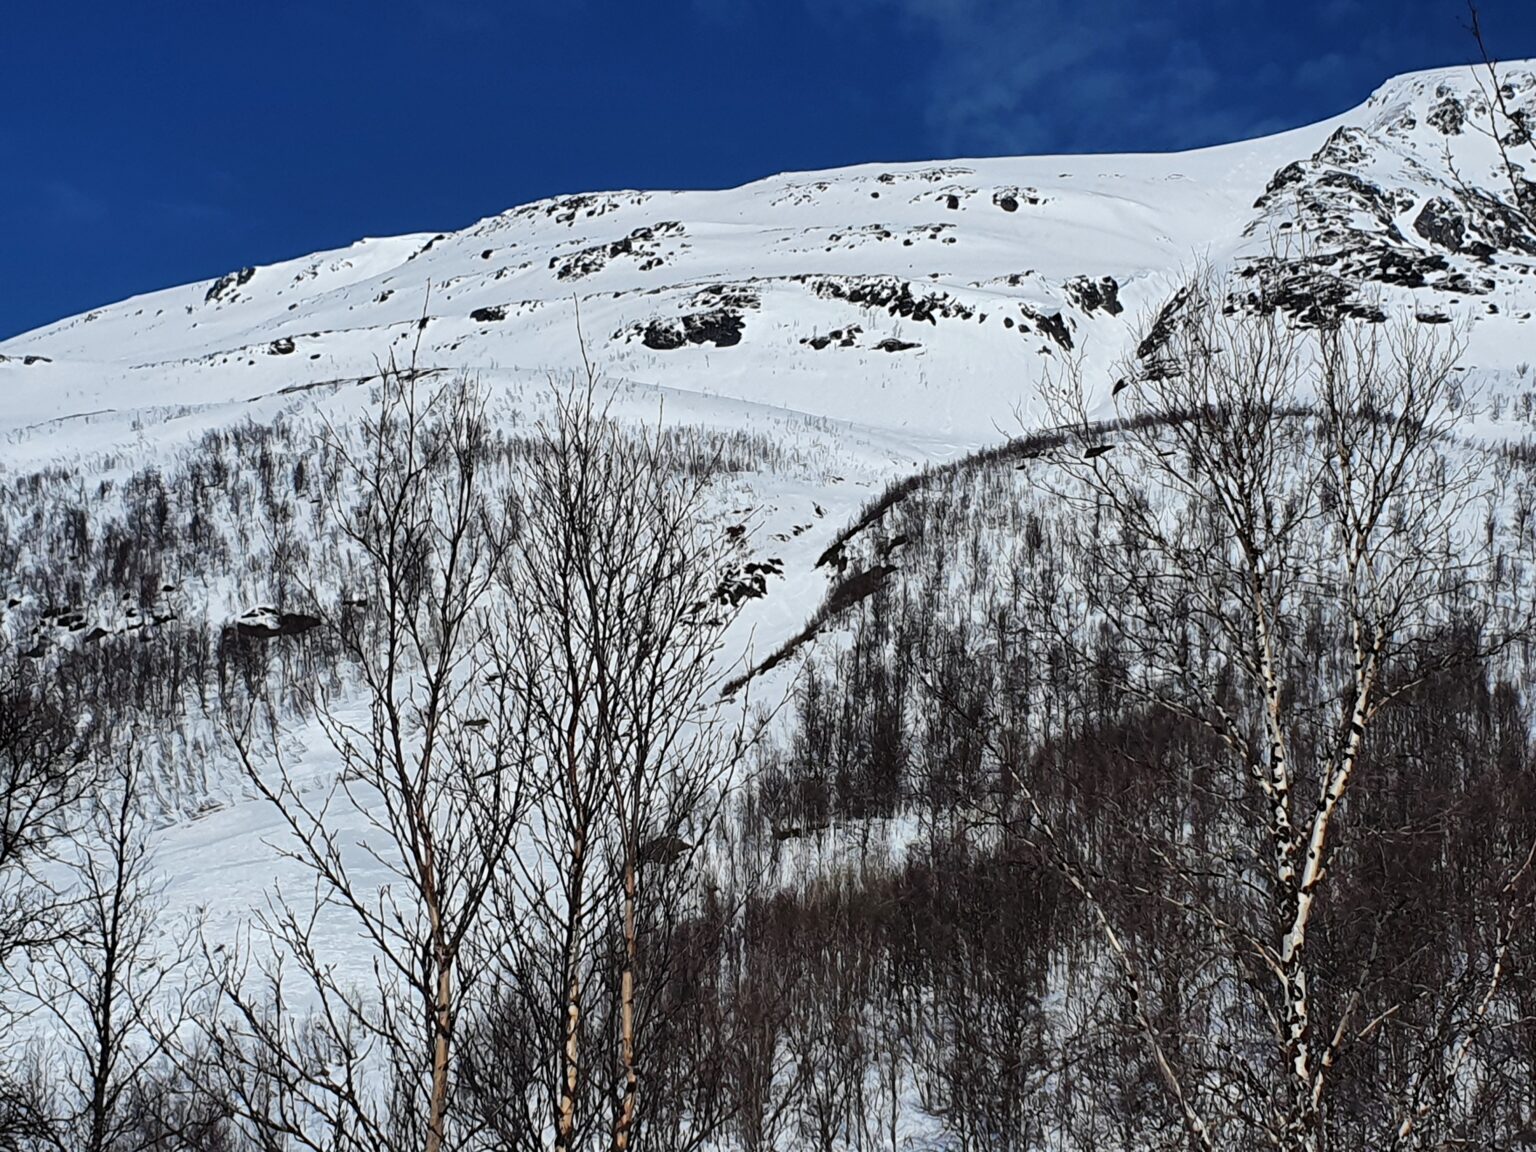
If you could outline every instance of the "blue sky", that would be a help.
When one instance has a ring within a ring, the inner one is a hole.
[[[246,4],[177,0],[9,0],[0,22],[0,337],[127,296],[382,234],[450,229],[542,195],[612,187],[724,187],[783,170],[985,154],[1180,149],[1314,122],[1360,102],[1389,74],[1471,59],[1462,0],[548,0],[271,0]],[[1502,58],[1536,57],[1536,2],[1482,0],[1491,46]]]

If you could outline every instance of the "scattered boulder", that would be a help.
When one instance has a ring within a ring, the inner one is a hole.
[[[238,636],[263,640],[279,637],[301,635],[320,626],[322,621],[317,617],[303,613],[289,612],[279,612],[271,608],[264,607],[250,610],[236,621],[235,628]]]
[[[1118,299],[1119,283],[1111,276],[1104,276],[1095,280],[1084,275],[1075,277],[1064,284],[1064,291],[1068,298],[1087,315],[1101,308],[1109,315],[1118,315],[1124,311],[1123,306]]]
[[[874,309],[883,308],[891,315],[936,324],[938,318],[955,318],[966,320],[973,318],[975,311],[947,294],[940,292],[914,293],[911,282],[892,277],[870,276],[816,278],[810,282],[811,291],[821,298],[845,300],[853,304]]]
[[[1070,351],[1075,347],[1066,321],[1060,312],[1047,315],[1030,314],[1039,331],[1065,350]]]
[[[248,267],[228,273],[215,280],[205,295],[205,303],[220,301],[234,294],[254,277],[256,271],[255,267]]]
[[[700,345],[708,343],[718,347],[730,347],[740,343],[745,322],[741,315],[727,309],[717,309],[711,311],[686,315],[676,320],[653,319],[641,329],[641,338],[644,345],[655,350],[673,350],[688,344]]]
[[[1457,207],[1444,198],[1437,197],[1426,201],[1413,223],[1414,231],[1423,238],[1438,246],[1453,252],[1462,252],[1467,232],[1467,221]]]
[[[716,590],[715,601],[720,604],[728,604],[733,607],[747,601],[765,596],[767,589],[766,577],[772,575],[782,575],[782,559],[771,558],[765,561],[748,563],[743,566],[731,565],[723,574]]]
[[[855,346],[857,338],[864,331],[860,325],[850,325],[845,328],[835,329],[826,334],[801,339],[800,343],[805,344],[816,350],[823,350],[835,344],[839,347],[847,348]]]
[[[640,271],[649,271],[661,266],[666,262],[662,253],[663,241],[683,236],[685,229],[683,224],[676,221],[666,221],[636,228],[627,236],[605,244],[599,244],[581,249],[562,261],[559,257],[551,257],[549,266],[560,280],[580,279],[600,271],[612,260],[626,256],[637,260]]]
[[[479,323],[498,322],[504,320],[506,316],[506,306],[489,306],[475,309],[470,313],[470,319],[474,322]]]
[[[1426,117],[1427,122],[1445,136],[1461,135],[1467,119],[1467,113],[1465,105],[1453,95],[1447,95],[1434,106]]]

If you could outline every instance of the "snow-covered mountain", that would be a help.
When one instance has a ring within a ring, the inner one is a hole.
[[[346,568],[334,532],[327,536],[312,456],[319,432],[353,426],[391,359],[437,378],[476,378],[494,417],[512,433],[547,410],[560,380],[590,362],[609,385],[619,417],[662,421],[719,453],[727,468],[715,512],[739,546],[729,596],[745,600],[728,656],[762,672],[753,699],[777,701],[817,646],[859,648],[857,624],[838,633],[839,615],[884,580],[1002,586],[1022,573],[1054,508],[1011,457],[984,451],[1047,422],[1037,385],[1073,366],[1110,414],[1116,362],[1135,353],[1138,331],[1203,264],[1307,323],[1323,309],[1370,317],[1395,311],[1463,334],[1462,370],[1484,390],[1473,434],[1509,446],[1536,428],[1536,225],[1535,147],[1522,126],[1536,121],[1536,62],[1505,67],[1495,109],[1482,72],[1452,68],[1397,77],[1347,114],[1278,136],[1180,154],[1003,158],[789,173],[725,191],[588,193],[537,201],[454,231],[380,239],[133,298],[0,342],[0,650],[31,667],[103,654],[62,691],[89,686],[68,704],[110,726],[123,709],[136,743],[158,744],[156,861],[168,914],[198,913],[209,941],[239,940],[277,881],[301,888],[305,877],[275,847],[287,826],[241,774],[220,731],[224,679],[263,676],[269,655],[288,682],[315,676],[336,687],[343,718],[367,721],[346,691],[337,655],[263,643],[347,620],[344,588],[322,602],[296,576]],[[329,789],[343,774],[320,729],[294,711],[280,738],[300,790]],[[323,923],[317,937],[341,980],[366,979],[371,959],[351,925]],[[383,887],[392,875],[372,857],[354,875]],[[984,479],[1002,516],[966,504]],[[790,855],[805,829],[773,828]],[[882,835],[911,834],[887,812]],[[262,653],[242,666],[244,639]]]
[[[166,572],[160,601],[58,603],[59,589],[34,586],[38,558],[23,529],[24,516],[47,517],[48,491],[94,493],[103,512],[130,498],[112,484],[186,457],[220,430],[285,421],[290,429],[355,416],[388,357],[479,379],[512,423],[539,411],[550,380],[589,358],[618,391],[618,410],[747,437],[748,455],[780,457],[734,476],[727,513],[744,524],[761,588],[739,623],[742,645],[759,661],[798,633],[828,592],[831,569],[816,562],[887,483],[1039,425],[1034,389],[1043,374],[1078,356],[1107,400],[1110,364],[1126,352],[1137,318],[1164,303],[1196,260],[1236,273],[1302,316],[1320,302],[1367,310],[1408,305],[1423,322],[1465,326],[1468,371],[1514,384],[1536,352],[1536,230],[1510,204],[1536,198],[1536,183],[1510,184],[1479,73],[1456,68],[1398,77],[1341,117],[1277,136],[1181,154],[1009,158],[865,167],[784,175],[721,192],[598,192],[537,201],[452,232],[362,240],[352,246],[133,298],[0,342],[0,513],[13,518],[0,622],[29,651],[192,617],[216,629],[273,618],[266,552],[236,546],[222,571]],[[208,846],[238,838],[250,848],[228,853],[224,892],[255,902],[271,876],[248,805],[240,804],[172,841],[168,866],[190,878],[205,872]],[[1507,67],[1505,106],[1536,114],[1536,67]],[[1506,140],[1513,157],[1532,156],[1526,141]]]
[[[769,646],[794,630],[826,589],[807,564],[879,485],[928,462],[947,460],[1040,421],[1032,387],[1066,357],[1083,357],[1090,383],[1103,386],[1138,317],[1167,299],[1194,260],[1237,271],[1303,315],[1318,302],[1353,301],[1361,310],[1407,302],[1424,322],[1456,321],[1467,328],[1469,370],[1507,373],[1531,359],[1536,307],[1536,231],[1510,206],[1516,194],[1493,138],[1484,77],[1466,68],[1400,76],[1344,116],[1277,136],[1181,154],[1012,158],[864,167],[777,176],[725,192],[597,192],[543,200],[487,218],[461,231],[385,238],[130,299],[0,342],[0,475],[56,464],[107,474],[173,454],[210,428],[316,410],[343,415],[365,402],[366,383],[389,357],[476,376],[517,410],[547,391],[546,378],[588,358],[648,411],[662,394],[669,417],[799,443],[813,464],[794,484],[758,484],[764,540],[784,535],[784,579],[750,625]],[[1536,109],[1536,70],[1506,67],[1506,109]],[[213,615],[252,609],[236,595]]]
[[[358,380],[420,341],[420,361],[493,376],[568,366],[577,359],[577,304],[588,353],[607,376],[964,445],[992,438],[1049,359],[1085,351],[1094,363],[1120,352],[1131,317],[1164,298],[1194,257],[1257,271],[1280,263],[1301,309],[1310,295],[1374,287],[1409,296],[1425,316],[1463,318],[1472,325],[1472,363],[1492,368],[1519,361],[1535,296],[1536,234],[1508,205],[1513,195],[1486,127],[1488,110],[1478,74],[1462,69],[1413,74],[1386,83],[1366,104],[1331,121],[1269,138],[1181,154],[1018,158],[882,166],[782,175],[723,192],[599,192],[544,200],[487,218],[461,231],[363,240],[352,246],[129,299],[0,343],[1,425],[10,433],[86,415],[230,404],[305,386]],[[1505,72],[1512,108],[1536,107],[1536,73],[1516,66]],[[1340,277],[1337,287],[1299,279],[1306,267]]]

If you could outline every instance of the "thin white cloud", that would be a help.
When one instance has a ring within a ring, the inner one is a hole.
[[[1240,138],[1285,126],[1273,109],[1299,87],[1323,96],[1347,84],[1350,60],[1324,43],[1299,73],[1252,62],[1262,51],[1248,51],[1240,61],[1221,57],[1224,50],[1255,34],[1256,14],[1220,0],[1184,0],[1172,5],[1138,0],[806,0],[810,11],[842,21],[892,20],[932,47],[924,72],[914,80],[923,85],[926,121],[934,146],[950,154],[1182,148]],[[1362,11],[1354,0],[1332,0],[1328,21],[1346,22]],[[1305,32],[1272,14],[1267,20],[1276,35],[1304,36]],[[1379,42],[1367,50],[1374,61],[1387,47]]]

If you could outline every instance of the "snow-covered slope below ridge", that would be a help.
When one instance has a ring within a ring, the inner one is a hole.
[[[1478,128],[1487,115],[1475,74],[1458,68],[1393,79],[1361,107],[1334,120],[1269,138],[1180,154],[1022,158],[861,167],[775,177],[723,192],[606,192],[545,200],[490,217],[460,232],[385,238],[127,300],[0,343],[0,430],[14,431],[82,413],[225,404],[316,382],[353,380],[373,372],[378,359],[414,343],[424,307],[421,362],[482,373],[555,369],[577,361],[576,301],[591,356],[607,376],[771,406],[962,445],[995,438],[1050,358],[1085,349],[1091,366],[1122,352],[1130,321],[1164,297],[1193,258],[1250,267],[1303,227],[1309,251],[1350,282],[1377,279],[1425,313],[1467,317],[1472,326],[1470,364],[1496,369],[1522,360],[1536,295],[1536,236],[1503,206],[1512,196],[1492,142]],[[1536,77],[1528,65],[1506,69],[1516,106],[1536,108]]]

